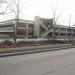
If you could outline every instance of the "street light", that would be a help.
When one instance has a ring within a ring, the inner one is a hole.
[[[70,41],[71,34],[70,31],[71,19],[71,15],[69,15],[69,43]]]

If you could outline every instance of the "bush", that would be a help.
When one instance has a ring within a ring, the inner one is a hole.
[[[5,40],[3,43],[3,44],[8,45],[12,45],[13,43],[13,42],[9,40]]]

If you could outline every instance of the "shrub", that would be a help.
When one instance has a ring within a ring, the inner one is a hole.
[[[12,45],[13,43],[13,42],[9,40],[5,40],[3,43],[3,44],[8,45]]]

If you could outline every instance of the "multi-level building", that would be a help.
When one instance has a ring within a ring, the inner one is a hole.
[[[27,38],[30,37],[31,38],[33,34],[34,30],[33,32],[34,28],[33,21],[31,21],[19,19],[18,21],[18,25],[16,27],[16,33],[17,37],[23,38]],[[15,19],[11,19],[13,20],[9,20],[1,22],[0,23],[0,35],[3,36],[9,36],[7,37],[11,36],[14,37],[15,31]]]
[[[72,39],[75,38],[75,27],[68,26],[60,25],[54,25],[53,23],[53,19],[51,19],[41,18],[37,16],[36,18],[35,16],[34,25],[34,35],[38,37],[39,38],[47,38],[54,39],[52,38],[59,39],[70,39],[68,38]]]
[[[19,19],[18,21],[18,25],[16,27],[16,33],[18,38],[22,38],[26,39],[30,38],[34,39],[32,38],[36,38],[39,39],[37,38],[48,39],[54,39],[52,38],[59,39],[70,39],[68,38],[73,39],[75,38],[75,27],[71,27],[62,25],[55,25],[54,27],[53,20],[54,19],[41,18],[38,16],[36,16],[34,20],[35,21],[25,20]],[[13,20],[9,20],[1,22],[0,23],[0,35],[2,36],[6,36],[6,35],[10,37],[10,36],[14,37],[15,31],[15,19],[11,19]]]

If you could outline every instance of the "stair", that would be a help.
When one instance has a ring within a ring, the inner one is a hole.
[[[46,30],[48,31],[45,31],[40,35],[42,39],[43,38],[46,36],[47,36],[50,31],[51,30]]]
[[[40,24],[45,30],[48,30],[48,26],[47,28],[46,25],[44,25],[41,21]]]

